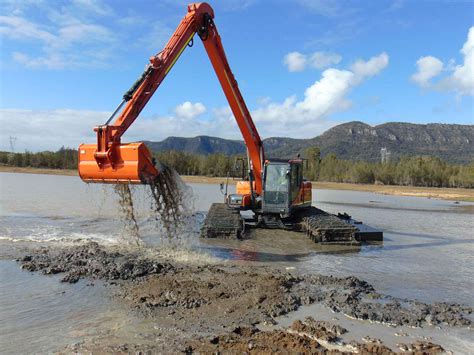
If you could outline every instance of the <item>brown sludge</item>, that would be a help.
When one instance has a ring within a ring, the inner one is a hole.
[[[201,264],[177,262],[140,251],[106,248],[95,243],[58,248],[42,248],[18,260],[24,269],[49,274],[65,273],[62,281],[75,282],[82,278],[98,279],[117,284],[114,299],[132,309],[137,316],[159,323],[159,329],[151,329],[148,337],[154,341],[140,340],[119,341],[112,344],[100,336],[92,343],[87,342],[69,350],[84,352],[90,351],[124,353],[149,350],[167,352],[179,350],[200,352],[230,350],[240,351],[239,346],[251,346],[250,352],[272,352],[275,345],[284,351],[320,352],[332,344],[339,344],[346,330],[338,325],[309,318],[294,323],[292,327],[268,332],[257,330],[235,331],[235,329],[253,329],[257,324],[269,325],[276,324],[274,318],[297,310],[300,306],[317,303],[327,306],[337,313],[343,313],[355,318],[373,320],[393,324],[424,327],[427,323],[454,326],[470,326],[470,321],[463,316],[472,312],[469,307],[440,303],[428,304],[378,294],[370,284],[354,277],[334,277],[314,274],[300,275],[268,267],[230,264]],[[366,343],[347,343],[348,347],[364,352],[387,353],[385,345],[367,338]],[[416,352],[420,349],[430,349],[430,343],[403,345]],[[431,344],[431,354],[441,347]]]
[[[286,354],[290,353],[315,354],[347,354],[351,353],[374,354],[397,354],[393,350],[386,346],[380,340],[369,340],[364,343],[353,341],[346,343],[338,336],[347,333],[346,329],[326,321],[318,321],[311,317],[308,317],[302,321],[297,319],[288,329],[279,329],[268,331],[262,331],[255,327],[237,327],[231,332],[217,336],[196,339],[188,343],[184,351],[185,353],[214,354],[222,352],[254,354]],[[444,349],[439,345],[429,342],[418,341],[409,345],[402,344],[398,347],[408,354],[436,354],[443,353]]]

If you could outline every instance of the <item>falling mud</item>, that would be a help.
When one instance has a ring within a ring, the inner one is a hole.
[[[170,240],[174,239],[181,234],[186,226],[187,217],[192,213],[192,207],[193,203],[191,189],[187,187],[175,170],[162,164],[160,164],[160,174],[148,183],[150,194],[151,204],[151,208],[155,220],[157,224],[155,228],[159,231],[158,236]],[[132,192],[129,184],[116,184],[114,190],[118,196],[121,215],[121,219],[124,225],[124,230],[122,234],[123,239],[130,245],[142,246],[143,243],[140,238],[140,234],[134,207]]]
[[[141,242],[140,237],[138,224],[136,219],[134,210],[132,193],[129,184],[118,184],[114,186],[114,190],[119,197],[119,204],[121,212],[121,219],[124,225],[124,230],[122,236],[124,240],[130,244],[134,244],[137,246],[141,246]]]
[[[152,209],[154,210],[156,222],[164,228],[167,238],[173,238],[182,227],[187,213],[192,210],[192,202],[190,188],[187,187],[175,170],[165,165],[161,164],[160,169],[160,173],[155,179],[150,182],[150,188],[153,199]]]

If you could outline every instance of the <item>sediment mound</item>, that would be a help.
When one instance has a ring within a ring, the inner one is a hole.
[[[335,312],[343,313],[353,318],[395,325],[404,325],[420,327],[424,324],[436,325],[445,324],[452,326],[470,326],[472,321],[464,316],[473,312],[472,308],[460,304],[443,302],[428,304],[414,300],[398,298],[377,293],[373,286],[364,281],[352,276],[344,278],[318,275],[305,276],[306,282],[312,286],[312,296],[315,302],[323,303]]]
[[[140,252],[124,252],[108,250],[93,241],[89,243],[77,246],[57,248],[42,248],[38,250],[33,254],[26,255],[19,260],[23,269],[30,271],[39,271],[45,274],[51,274],[66,273],[61,281],[66,282],[75,283],[80,279],[85,277],[97,279],[102,279],[107,281],[114,280],[135,280],[143,276],[168,272],[173,269],[172,264],[161,262],[144,257]]]
[[[95,243],[54,249],[41,249],[20,259],[21,267],[30,271],[40,271],[46,274],[66,273],[62,281],[75,282],[83,277],[125,281],[121,283],[123,301],[136,310],[151,317],[164,317],[171,316],[185,322],[199,322],[201,328],[212,331],[218,323],[222,328],[274,322],[274,318],[298,309],[302,305],[308,305],[317,302],[326,305],[335,312],[343,313],[354,318],[396,325],[418,326],[446,324],[452,326],[470,326],[472,321],[465,316],[472,313],[472,308],[457,304],[441,303],[428,304],[414,300],[402,299],[380,294],[369,283],[354,277],[338,277],[318,275],[297,275],[269,267],[228,264],[217,265],[209,264],[200,265],[174,262],[139,251],[110,250]]]
[[[184,352],[189,354],[196,353],[204,353],[213,354],[222,352],[227,353],[268,354],[307,353],[328,354],[346,354],[351,353],[374,354],[396,354],[379,340],[365,337],[364,343],[353,341],[347,343],[338,336],[347,332],[347,330],[335,324],[329,322],[321,321],[308,317],[302,321],[297,320],[288,328],[269,331],[262,331],[254,327],[237,327],[231,332],[216,336],[205,338],[198,338],[187,343]],[[429,342],[417,341],[412,344],[400,344],[398,348],[410,354],[436,354],[441,353],[445,350],[439,345]]]

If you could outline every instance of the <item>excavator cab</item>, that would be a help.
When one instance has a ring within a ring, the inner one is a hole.
[[[311,206],[312,193],[311,192],[311,182],[305,181],[303,177],[303,162],[300,158],[293,160],[274,160],[265,162],[264,173],[262,208],[262,213],[278,214],[285,216],[289,215],[294,209],[307,207]]]

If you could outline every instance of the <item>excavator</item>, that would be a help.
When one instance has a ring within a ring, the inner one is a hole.
[[[248,169],[246,178],[236,183],[236,192],[232,194],[225,193],[225,203],[216,203],[211,206],[201,230],[201,236],[209,238],[242,238],[244,232],[248,226],[258,227],[292,229],[306,232],[310,238],[316,242],[331,244],[359,244],[357,236],[358,228],[341,218],[311,206],[312,198],[312,184],[303,178],[303,160],[299,157],[287,160],[266,159],[264,151],[264,146],[229,65],[214,19],[214,11],[208,3],[194,3],[188,5],[186,14],[162,51],[151,57],[143,73],[124,95],[122,101],[105,123],[94,128],[97,135],[97,144],[80,144],[78,151],[78,171],[82,180],[89,183],[136,184],[150,184],[160,173],[160,164],[155,161],[149,149],[142,142],[134,143],[122,143],[121,138],[128,128],[132,125],[186,48],[192,46],[196,34],[201,39],[243,137],[247,150]],[[249,218],[242,217],[241,211],[253,211],[253,217]]]

